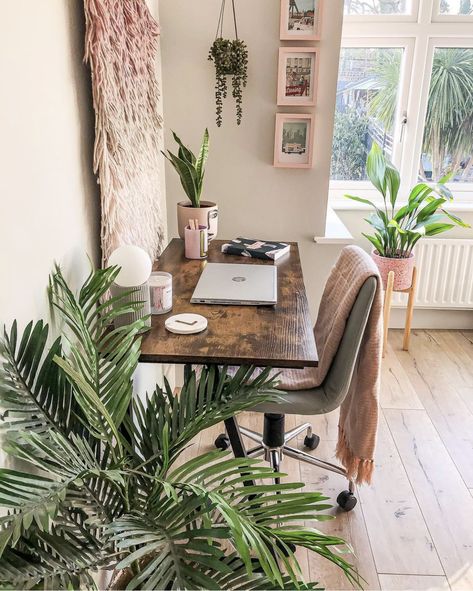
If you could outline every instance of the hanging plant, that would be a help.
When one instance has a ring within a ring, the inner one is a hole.
[[[216,38],[209,51],[209,60],[214,62],[216,74],[215,94],[216,102],[216,123],[219,128],[222,124],[223,100],[227,97],[228,91],[228,81],[227,77],[232,76],[232,97],[235,99],[237,124],[240,125],[243,114],[242,101],[243,103],[243,90],[247,84],[248,49],[245,43],[238,38],[238,32],[236,19],[235,0],[232,0],[233,18],[235,34],[235,40],[223,39],[223,26],[226,0],[222,0],[221,9],[217,29]]]

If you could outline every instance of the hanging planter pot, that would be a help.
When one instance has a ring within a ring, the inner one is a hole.
[[[228,78],[231,76],[232,96],[235,101],[237,126],[241,124],[243,113],[242,102],[243,104],[243,90],[247,84],[248,51],[245,43],[238,38],[238,31],[236,17],[235,0],[232,0],[232,7],[235,39],[223,39],[223,29],[226,0],[222,0],[220,13],[215,40],[210,49],[209,54],[209,60],[214,62],[216,77],[215,91],[216,105],[216,123],[219,128],[222,124],[223,100],[227,97],[228,91]]]

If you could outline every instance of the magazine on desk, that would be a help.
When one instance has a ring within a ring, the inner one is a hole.
[[[272,242],[239,237],[230,242],[222,245],[222,252],[226,254],[276,261],[290,251],[290,244],[279,242]]]

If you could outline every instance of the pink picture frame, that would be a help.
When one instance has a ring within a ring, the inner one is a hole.
[[[311,168],[313,164],[313,153],[314,131],[315,117],[311,114],[296,114],[276,113],[274,153],[274,167],[281,168]]]
[[[318,74],[319,62],[319,49],[312,47],[280,47],[279,52],[278,79],[277,98],[277,105],[282,106],[315,106],[317,97]]]
[[[324,0],[298,0],[294,3],[289,0],[281,0],[280,29],[280,39],[287,41],[319,41],[321,38],[321,30],[323,6]]]

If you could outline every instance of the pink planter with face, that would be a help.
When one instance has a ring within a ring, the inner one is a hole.
[[[415,264],[415,258],[412,253],[409,258],[389,258],[381,256],[374,250],[371,255],[377,265],[383,282],[384,288],[386,288],[387,284],[388,275],[390,271],[394,271],[394,285],[393,289],[396,291],[400,291],[411,288],[413,272]]]

